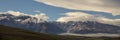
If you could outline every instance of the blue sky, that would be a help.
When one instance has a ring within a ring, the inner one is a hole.
[[[105,12],[92,11],[82,10],[71,9],[67,8],[59,7],[54,6],[45,4],[41,2],[37,2],[33,0],[0,0],[0,12],[3,12],[11,10],[15,11],[19,11],[25,13],[35,15],[33,14],[38,14],[38,12],[33,12],[36,11],[40,11],[40,13],[44,13],[51,18],[49,19],[50,21],[53,20],[51,21],[58,19],[58,18],[63,16],[65,15],[61,15],[68,12],[83,12],[88,13],[94,15],[101,15],[111,19],[119,19],[120,17],[119,15],[115,16],[112,15],[112,14]]]

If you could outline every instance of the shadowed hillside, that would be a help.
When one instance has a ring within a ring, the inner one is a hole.
[[[0,37],[1,35],[0,40],[57,40],[59,39],[54,36],[48,35],[43,34],[35,33],[28,31],[15,28],[12,28],[0,25]]]
[[[0,25],[0,40],[120,40],[120,37],[110,37],[112,38],[108,37],[86,37],[72,36],[60,36],[54,35],[44,34],[32,32],[31,31],[23,30],[15,28],[8,27],[6,26]]]

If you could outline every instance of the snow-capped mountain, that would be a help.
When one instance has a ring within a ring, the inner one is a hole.
[[[44,14],[39,14],[34,16],[24,15],[19,16],[15,16],[11,14],[0,14],[0,24],[2,25],[6,25],[18,28],[20,28],[33,31],[36,32],[46,33],[50,33],[54,34],[62,32],[64,30],[62,30],[58,27],[57,27],[54,25],[50,23],[46,22],[47,16],[46,18]],[[40,19],[40,17],[41,17],[41,18]]]
[[[61,28],[66,30],[66,32],[71,33],[84,34],[85,34],[88,33],[86,34],[93,33],[114,33],[112,34],[116,33],[120,33],[120,27],[118,26],[111,25],[99,23],[100,22],[94,22],[89,21],[85,22],[69,22],[65,24],[67,26],[61,26]]]
[[[62,22],[54,22],[56,21],[50,22],[46,21],[47,17],[46,18],[44,14],[39,14],[35,16],[25,15],[15,16],[11,14],[7,13],[9,14],[0,14],[0,24],[3,25],[14,26],[12,27],[20,28],[33,31],[35,32],[48,33],[54,34],[67,33],[73,33],[82,34],[97,33],[105,33],[116,34],[120,34],[120,27],[118,26],[106,24],[101,23],[93,21],[80,22],[79,20],[79,22],[75,22],[71,21],[66,23]]]

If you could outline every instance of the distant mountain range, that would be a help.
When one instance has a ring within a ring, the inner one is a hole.
[[[9,14],[0,14],[0,24],[3,25],[11,26],[17,28],[19,28],[29,30],[36,32],[44,33],[49,34],[57,34],[66,33],[70,33],[85,34],[97,33],[101,33],[116,34],[120,34],[120,26],[111,25],[109,24],[105,24],[93,21],[88,21],[84,22],[78,21],[80,22],[75,22],[71,21],[66,23],[53,21],[54,22],[43,21],[45,20],[39,19],[39,21],[36,17],[32,17],[27,15],[16,16]]]

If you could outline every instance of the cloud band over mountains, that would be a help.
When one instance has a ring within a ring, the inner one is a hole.
[[[44,3],[50,5],[58,7],[61,7],[69,9],[78,10],[82,10],[95,11],[105,12],[110,13],[115,16],[118,15],[120,15],[120,10],[119,12],[120,8],[120,0],[35,0],[35,1]]]
[[[66,12],[64,16],[57,19],[56,21],[59,22],[67,22],[72,21],[76,22],[80,21],[84,22],[89,21],[94,21],[106,24],[108,24],[120,26],[120,19],[111,19],[104,17],[94,15],[86,13],[80,12],[68,12],[67,14]],[[34,15],[27,14],[17,11],[9,11],[5,12],[0,12],[0,20],[8,18],[6,17],[10,15],[7,14],[13,15],[13,19],[14,17],[27,16],[31,18],[26,18],[25,20],[17,19],[17,21],[25,22],[30,21],[32,21],[36,23],[47,21],[49,21],[46,19],[50,18],[43,13],[38,14]],[[1,14],[6,14],[6,16],[2,16]],[[16,21],[16,18],[15,19]]]
[[[120,26],[120,19],[110,19],[105,17],[93,15],[81,12],[69,12],[67,13],[66,13],[64,17],[61,17],[56,20],[56,21],[61,22],[67,22],[72,21],[76,22],[80,21],[84,22],[88,21],[92,21],[99,22],[104,24],[108,24]]]
[[[60,7],[73,10],[80,10],[91,11],[95,11],[109,13],[113,15],[113,16],[117,16],[120,15],[120,0],[34,0],[34,1],[43,3],[49,5],[57,7]],[[62,22],[77,21],[95,21],[107,24],[117,25],[120,26],[120,19],[119,18],[117,19],[113,19],[107,18],[102,16],[96,17],[96,15],[89,14],[89,13],[75,12],[69,12],[67,13],[66,13],[64,17],[61,17],[57,19],[57,21]]]

